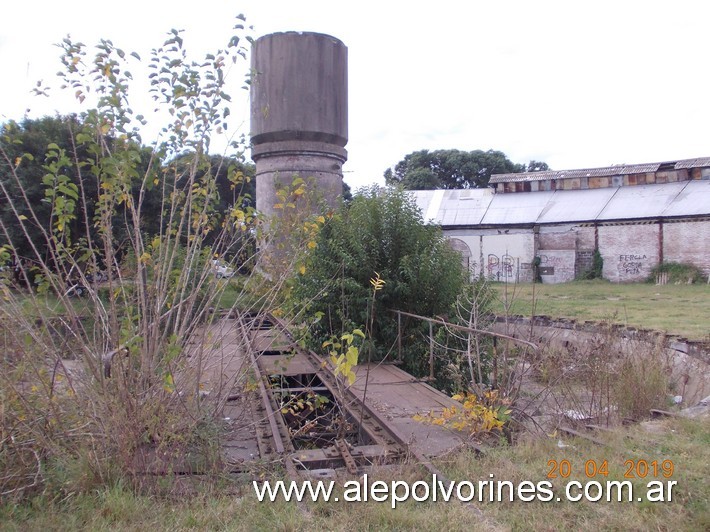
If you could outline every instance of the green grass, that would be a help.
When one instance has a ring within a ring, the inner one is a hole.
[[[582,281],[553,285],[543,284],[493,285],[499,297],[493,312],[503,315],[505,308],[504,301],[508,301],[510,313],[528,316],[532,314],[548,316],[573,318],[579,320],[609,321],[635,327],[661,331],[695,340],[710,341],[710,284],[675,285],[671,284],[660,286],[645,283],[629,284],[614,284],[603,281]]]

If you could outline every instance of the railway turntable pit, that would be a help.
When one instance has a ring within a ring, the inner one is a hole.
[[[396,367],[386,364],[364,364],[357,367],[357,378],[351,387],[343,385],[320,356],[297,345],[283,322],[269,315],[231,313],[215,321],[211,335],[215,337],[237,333],[243,337],[241,355],[250,370],[255,389],[241,395],[242,401],[227,401],[225,408],[226,419],[243,419],[241,429],[232,431],[224,446],[225,462],[231,464],[233,470],[246,469],[248,462],[257,459],[268,461],[282,460],[290,477],[330,478],[344,472],[356,475],[397,465],[407,461],[418,463],[431,470],[430,459],[460,446],[463,441],[459,434],[443,427],[420,423],[411,418],[414,414],[440,410],[458,404],[454,400]],[[224,356],[224,351],[214,350],[215,356]]]

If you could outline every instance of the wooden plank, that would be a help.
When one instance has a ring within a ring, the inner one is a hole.
[[[443,427],[417,421],[412,418],[417,414],[424,415],[430,412],[439,412],[445,407],[461,405],[446,395],[415,379],[409,374],[399,368],[389,365],[370,365],[366,403],[388,426],[403,441],[407,442],[413,451],[428,457],[440,455],[462,445],[465,434]],[[362,401],[364,394],[367,365],[357,367],[357,380],[350,389]]]
[[[662,416],[683,418],[684,416],[680,415],[679,413],[668,411],[657,409],[651,409],[650,412],[654,417]]]
[[[582,438],[601,446],[606,446],[606,443],[593,437],[570,428],[561,426],[560,425],[559,430],[576,437]]]
[[[300,353],[292,355],[262,356],[258,357],[258,364],[263,374],[272,375],[289,375],[312,374],[316,373],[316,369],[307,357]]]

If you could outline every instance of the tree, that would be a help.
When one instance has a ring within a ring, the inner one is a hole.
[[[550,170],[550,169],[547,163],[534,160],[531,160],[527,165],[525,169],[526,172],[537,172]]]
[[[242,155],[223,156],[219,155],[210,155],[202,159],[195,169],[193,179],[213,182],[214,203],[212,209],[216,218],[215,229],[229,219],[230,213],[235,209],[247,211],[255,209],[256,199],[255,164],[245,162]],[[255,244],[251,233],[236,232],[233,236],[231,249],[222,250],[228,260],[236,259],[236,266],[242,268],[248,257],[253,255]],[[184,187],[191,177],[190,166],[195,164],[195,155],[188,152],[163,165],[164,169],[169,169],[183,177],[177,181],[177,187]],[[216,239],[220,236],[221,232],[217,230],[212,230],[205,235],[204,245],[213,245]],[[238,257],[232,256],[239,249]]]
[[[373,187],[357,193],[348,207],[343,207],[326,222],[318,237],[317,244],[295,282],[292,302],[295,309],[306,309],[308,322],[317,321],[311,332],[314,349],[331,337],[358,328],[365,329],[368,324],[372,334],[370,352],[372,359],[381,359],[389,354],[396,358],[397,334],[397,317],[391,310],[401,310],[427,316],[447,313],[465,284],[467,273],[463,268],[459,254],[451,248],[439,227],[424,224],[420,210],[403,190]],[[416,332],[423,324],[405,319],[406,329],[403,335],[404,367],[416,375],[428,373],[427,348],[422,337]],[[385,282],[372,305],[371,280],[379,276]]]
[[[42,257],[48,257],[50,242],[43,238],[41,227],[46,227],[51,217],[52,204],[46,194],[47,187],[43,180],[48,173],[48,165],[54,164],[48,156],[48,145],[56,146],[51,152],[66,154],[58,170],[81,192],[82,201],[75,201],[75,213],[66,230],[67,234],[87,236],[83,225],[85,220],[90,222],[88,235],[96,247],[98,235],[93,224],[96,214],[95,207],[99,181],[90,163],[98,160],[89,154],[84,143],[78,143],[75,137],[92,128],[84,123],[82,117],[71,115],[8,122],[0,128],[0,146],[10,160],[15,162],[15,172],[18,179],[14,178],[7,165],[0,166],[0,180],[11,198],[27,195],[27,206],[20,202],[15,202],[21,216],[27,216],[30,205],[40,223],[28,227],[29,238],[24,236],[14,212],[9,207],[7,197],[0,195],[0,217],[8,232],[7,236],[0,234],[0,244],[11,244],[16,257],[27,259],[34,255],[33,246],[39,250]],[[243,157],[212,155],[204,159],[196,169],[195,178],[204,179],[209,175],[214,176],[218,201],[214,208],[220,216],[225,216],[238,201],[240,208],[246,209],[255,207],[255,165],[243,162]],[[130,190],[135,203],[143,193],[141,205],[141,231],[150,235],[159,233],[165,221],[161,215],[161,191],[156,188],[142,188],[140,183],[134,182]],[[150,148],[134,144],[140,159],[134,170],[143,175],[154,161],[153,174],[161,166],[163,172],[173,170],[183,177],[177,181],[177,187],[182,187],[191,174],[188,167],[196,162],[192,154],[186,153],[170,161],[160,161]],[[118,245],[128,237],[127,226],[115,222],[113,235]],[[103,139],[112,151],[117,147],[115,139],[108,134]],[[117,217],[125,217],[125,205],[117,208]],[[230,181],[230,176],[238,176],[237,182]]]
[[[526,172],[526,165],[511,162],[503,152],[492,150],[485,151],[477,150],[469,152],[451,149],[453,150],[421,150],[410,153],[392,168],[386,170],[384,174],[387,185],[400,185],[408,190],[485,188],[492,174]],[[530,161],[540,169],[547,164]]]
[[[49,223],[52,207],[46,194],[47,187],[43,179],[48,173],[47,165],[56,164],[59,160],[52,161],[47,158],[49,145],[57,147],[51,151],[58,154],[62,149],[65,154],[74,154],[85,159],[88,155],[86,151],[72,140],[81,129],[81,121],[76,115],[48,117],[36,120],[26,119],[20,122],[10,121],[0,128],[0,147],[8,159],[14,163],[15,179],[9,165],[0,165],[0,180],[7,193],[0,196],[0,217],[8,234],[0,236],[0,244],[12,242],[15,253],[20,257],[31,257],[33,243],[43,258],[47,256],[49,242],[42,238],[41,229]],[[80,170],[67,158],[62,158],[59,170],[78,190],[81,178]],[[94,216],[93,202],[78,203],[76,216],[66,229],[76,234],[79,221],[86,214],[90,219]],[[28,226],[29,238],[24,236],[17,215],[27,217],[31,206],[40,224]],[[95,180],[86,179],[82,184],[88,197],[96,196],[97,185]],[[18,199],[24,195],[27,201],[16,201],[17,214],[10,208],[9,198]]]

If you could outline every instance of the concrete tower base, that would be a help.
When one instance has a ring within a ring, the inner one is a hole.
[[[289,186],[297,176],[305,180],[313,180],[317,185],[316,195],[329,207],[334,209],[337,205],[337,198],[342,195],[342,167],[348,156],[344,148],[329,143],[313,141],[296,141],[288,140],[260,144],[252,148],[252,157],[256,163],[256,194],[259,200],[257,209],[269,218],[277,214],[274,205],[278,200],[275,195],[275,190],[280,186]]]

